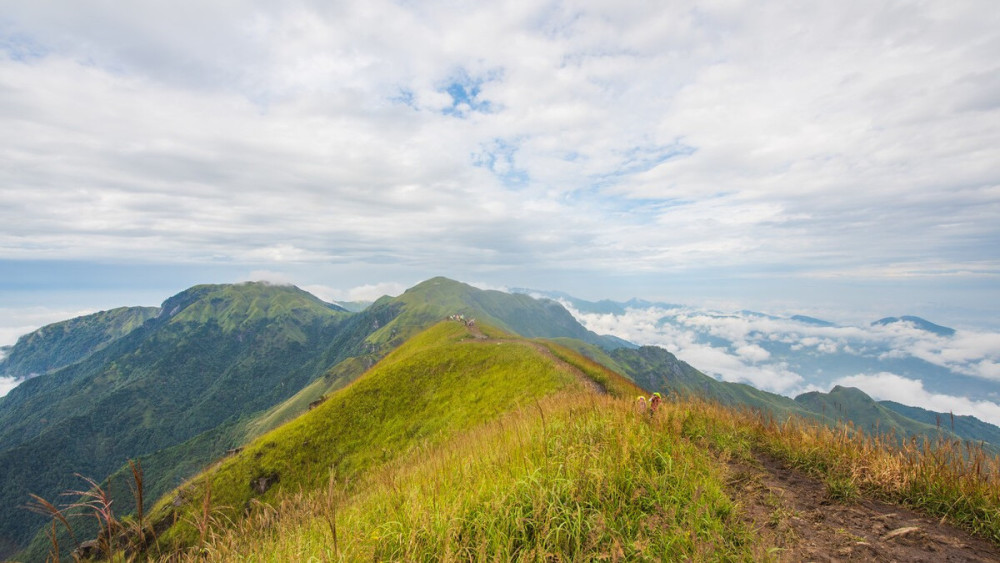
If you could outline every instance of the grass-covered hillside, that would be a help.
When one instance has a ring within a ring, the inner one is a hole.
[[[495,291],[485,291],[443,277],[420,283],[399,297],[385,297],[356,314],[323,302],[297,288],[255,283],[217,286],[196,286],[164,301],[156,317],[89,357],[14,390],[0,405],[0,419],[11,423],[0,431],[0,461],[11,455],[11,476],[0,480],[0,497],[25,499],[29,492],[45,495],[76,484],[73,472],[85,473],[103,482],[116,466],[110,489],[118,500],[127,491],[122,478],[131,474],[125,460],[137,457],[150,470],[147,485],[153,496],[175,486],[197,468],[227,451],[305,412],[310,405],[344,387],[409,338],[452,314],[531,335],[583,338],[592,342],[615,345],[585,330],[558,304]],[[44,531],[28,532],[39,519],[22,511],[12,502],[9,517],[0,507],[0,557],[34,534],[32,553],[45,543]],[[45,458],[40,471],[29,474],[24,459]]]
[[[389,303],[401,308],[402,312],[391,327],[383,327],[378,336],[384,339],[390,334],[412,334],[448,315],[460,314],[525,337],[567,337],[607,347],[616,347],[621,344],[615,339],[603,337],[589,331],[579,324],[569,312],[556,302],[548,300],[538,300],[523,294],[513,294],[492,290],[482,290],[469,285],[442,277],[436,277],[423,282],[411,288],[396,298],[384,298],[371,306],[372,311]]]
[[[843,429],[833,429],[795,417],[779,421],[769,415],[679,396],[665,402],[656,412],[636,409],[637,388],[613,371],[551,341],[526,340],[486,326],[471,328],[457,322],[443,322],[409,340],[360,378],[303,415],[266,434],[161,499],[151,512],[120,524],[128,539],[117,545],[115,557],[211,561],[505,560],[544,561],[708,560],[749,561],[813,559],[817,556],[903,560],[930,548],[943,558],[987,559],[997,553],[1000,461],[956,444],[896,446]],[[805,480],[817,482],[822,495],[808,514],[852,514],[855,528],[800,513],[792,502]],[[887,500],[931,515],[912,526],[885,529],[901,509],[879,508]],[[987,539],[929,534],[937,521],[953,522]],[[795,475],[777,489],[770,484],[768,471]],[[147,537],[145,550],[136,555],[141,536]],[[821,533],[805,538],[793,530]]]
[[[453,437],[458,432],[478,426],[516,408],[532,408],[538,400],[557,391],[587,393],[593,384],[580,370],[557,358],[548,348],[486,326],[472,330],[462,323],[445,321],[415,337],[389,355],[363,377],[297,419],[257,439],[239,453],[224,460],[159,504],[150,517],[157,522],[178,522],[160,536],[160,549],[171,550],[193,546],[202,541],[196,520],[210,491],[210,510],[227,519],[237,518],[245,507],[279,500],[290,493],[326,489],[332,475],[339,487],[358,480],[375,467]],[[596,371],[605,372],[582,357],[578,359]],[[623,385],[634,391],[625,381],[607,382],[603,385]]]
[[[103,485],[118,515],[135,512],[127,526],[151,539],[145,556],[243,558],[284,538],[299,538],[281,549],[288,559],[319,557],[420,559],[498,557],[539,558],[550,549],[566,558],[691,558],[758,559],[770,549],[759,537],[725,480],[731,460],[753,464],[763,450],[816,473],[844,498],[863,491],[950,515],[964,502],[964,516],[951,516],[991,535],[989,495],[982,494],[983,476],[994,470],[985,450],[945,448],[944,461],[927,470],[924,462],[937,456],[921,449],[976,425],[955,424],[955,430],[910,419],[848,388],[793,399],[710,378],[660,348],[625,346],[586,331],[557,304],[434,278],[352,314],[295,288],[253,284],[197,286],[165,301],[158,315],[69,366],[28,381],[0,403],[0,497],[0,559],[33,540],[21,558],[41,561],[54,546],[46,519],[21,509],[31,493],[69,504],[57,494],[86,484],[72,473],[88,475]],[[383,551],[385,529],[362,541],[386,514],[359,502],[369,494],[375,504],[386,502],[379,479],[411,479],[414,486],[454,468],[476,497],[456,492],[448,502],[421,489],[406,510],[392,515],[411,519],[395,551]],[[534,497],[532,516],[467,522],[490,506],[527,501],[512,491],[543,476],[547,487],[579,486],[561,517],[541,508],[556,497]],[[621,447],[635,454],[645,480],[624,488],[640,508],[628,513],[620,496],[603,496],[606,483],[629,478],[611,472]],[[658,488],[670,485],[695,496],[714,489],[709,515],[673,508]],[[96,519],[74,520],[75,540],[62,525],[55,526],[55,541],[65,556],[78,541],[96,535]],[[661,390],[669,400],[656,417],[633,416],[635,395]],[[142,508],[132,502],[133,464],[135,459],[144,467]],[[347,520],[316,512],[317,504],[360,511]],[[895,435],[890,441],[863,444],[872,428]],[[943,474],[948,487],[914,495],[914,482],[936,487]],[[353,526],[351,552],[335,533],[342,526]],[[416,521],[429,501],[438,521]],[[328,532],[302,531],[303,521],[325,525]],[[664,534],[650,528],[650,522],[674,522]],[[519,440],[507,453],[492,440]],[[871,467],[894,464],[892,471],[871,475]],[[978,465],[973,479],[963,472],[970,460]],[[704,516],[685,539],[675,536]],[[280,535],[256,538],[273,525]],[[499,488],[480,499],[486,482]],[[805,418],[824,423],[824,428],[797,422]],[[567,529],[573,530],[575,544],[563,541]],[[644,504],[644,494],[654,494],[654,505]],[[924,467],[920,477],[902,472]],[[551,519],[570,518],[553,529]]]
[[[317,362],[318,351],[341,328],[348,314],[294,288],[242,283],[234,286],[198,286],[166,301],[160,314],[76,363],[21,383],[0,404],[0,542],[1,556],[30,539],[44,519],[22,509],[30,493],[51,497],[80,484],[74,472],[102,479],[131,458],[180,444],[227,421],[268,408],[292,395],[326,367]]]

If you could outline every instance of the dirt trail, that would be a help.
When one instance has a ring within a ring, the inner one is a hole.
[[[767,455],[758,455],[757,464],[731,463],[730,485],[734,500],[740,503],[767,544],[780,549],[773,555],[780,561],[863,561],[936,562],[954,561],[991,562],[1000,561],[1000,547],[957,528],[901,507],[869,500],[846,503],[831,501],[823,483],[787,466],[781,461]]]

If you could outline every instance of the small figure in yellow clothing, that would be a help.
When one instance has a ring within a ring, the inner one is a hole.
[[[641,414],[646,412],[647,408],[647,402],[645,396],[638,396],[636,404],[636,410]]]
[[[662,401],[662,398],[659,392],[654,393],[649,402],[650,414],[655,414],[658,407]]]

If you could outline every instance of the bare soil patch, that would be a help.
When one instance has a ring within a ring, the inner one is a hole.
[[[729,486],[735,501],[739,503],[766,544],[774,546],[773,557],[779,561],[832,561],[967,562],[1000,562],[1000,546],[941,521],[902,507],[862,498],[852,502],[833,501],[824,483],[788,466],[778,459],[765,454],[757,454],[756,463],[732,462]]]

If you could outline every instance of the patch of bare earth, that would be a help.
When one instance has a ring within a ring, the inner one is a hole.
[[[779,561],[897,561],[901,562],[1000,561],[1000,546],[940,521],[901,507],[867,499],[859,499],[853,502],[838,502],[831,499],[824,483],[786,466],[783,462],[767,455],[758,454],[756,463],[730,463],[730,491],[766,545],[774,546],[773,557]]]

